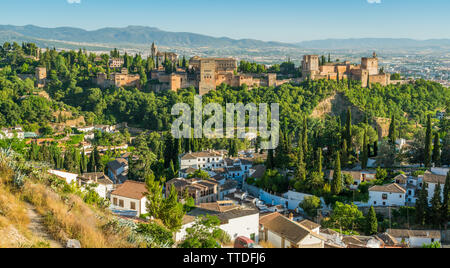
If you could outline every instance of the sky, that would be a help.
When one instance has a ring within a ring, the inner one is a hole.
[[[91,30],[107,27],[125,27],[129,25],[150,26],[166,31],[198,33],[218,37],[249,38],[267,41],[292,42],[333,38],[360,38],[373,37],[427,39],[450,38],[450,0],[444,0],[242,0],[70,0],[0,0],[0,24],[23,25],[31,24],[44,27],[55,27],[68,26]]]

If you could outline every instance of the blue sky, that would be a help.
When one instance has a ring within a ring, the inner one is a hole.
[[[450,0],[257,0],[103,0],[0,0],[0,24],[24,25],[29,24],[48,27],[71,26],[90,30],[105,27],[122,27],[131,25],[154,26],[166,31],[192,32],[219,37],[246,38],[287,42],[333,38],[388,37],[402,37],[419,39],[442,38],[450,38]]]

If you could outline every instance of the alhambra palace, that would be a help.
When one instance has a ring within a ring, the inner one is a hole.
[[[157,64],[167,61],[174,62],[180,61],[178,55],[172,52],[163,52],[158,50],[157,46],[153,43],[150,55],[156,64],[155,68],[151,71],[150,78],[152,82],[150,86],[152,90],[157,91],[171,90],[176,91],[183,88],[193,87],[199,89],[199,94],[202,95],[206,94],[221,84],[226,84],[232,87],[242,87],[245,83],[249,88],[262,86],[269,87],[273,86],[275,87],[287,83],[297,83],[308,79],[315,80],[325,79],[342,81],[342,79],[348,79],[360,81],[364,88],[371,84],[378,83],[384,86],[390,84],[402,82],[403,81],[390,81],[390,74],[379,71],[379,61],[375,52],[371,58],[365,57],[361,59],[361,64],[353,64],[348,61],[342,62],[331,62],[320,64],[320,60],[318,55],[304,55],[302,63],[302,77],[288,79],[278,80],[275,73],[258,74],[238,73],[238,60],[231,58],[203,58],[195,56],[190,59],[186,68],[175,67],[169,74],[161,64]],[[94,82],[101,87],[105,88],[113,86],[120,87],[127,86],[141,88],[140,81],[140,76],[137,74],[130,74],[126,68],[122,68],[120,73],[118,72],[113,73],[108,76],[104,73],[99,73]],[[122,59],[118,59],[112,58],[109,63],[111,68],[121,68],[124,64]]]

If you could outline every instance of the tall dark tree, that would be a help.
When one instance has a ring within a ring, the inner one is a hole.
[[[309,150],[308,143],[308,131],[307,118],[305,115],[303,122],[303,127],[302,138],[303,138],[302,142],[303,152],[305,159],[307,158]]]
[[[450,172],[448,172],[446,180],[444,187],[443,196],[443,200],[441,208],[441,216],[442,222],[444,225],[446,231],[447,229],[448,223],[450,220]]]
[[[432,156],[432,160],[436,167],[440,167],[441,165],[441,149],[440,138],[439,133],[435,133],[434,138],[434,143]]]
[[[274,169],[275,167],[274,151],[273,149],[269,149],[268,152],[268,157],[266,163],[267,170],[268,169]]]
[[[440,227],[441,221],[442,205],[441,196],[441,192],[442,188],[440,183],[436,186],[434,194],[430,202],[432,204],[431,205],[430,213],[432,225],[436,227]]]
[[[369,150],[368,143],[367,129],[365,129],[364,134],[364,141],[362,147],[363,145],[363,150],[362,154],[361,165],[362,169],[366,169],[368,164],[368,159],[369,155],[368,148]]]
[[[373,206],[372,205],[367,216],[366,217],[366,235],[370,236],[372,235],[376,235],[378,232],[378,222],[375,210]]]
[[[342,178],[341,167],[340,152],[337,152],[337,153],[335,161],[335,166],[332,183],[331,184],[331,188],[332,192],[334,195],[338,195],[341,193],[343,184]]]
[[[347,140],[348,152],[351,152],[352,150],[352,115],[351,108],[348,108],[346,121],[345,134],[345,139]]]
[[[425,227],[427,218],[429,208],[428,201],[428,187],[427,183],[424,182],[422,188],[419,192],[419,197],[417,201],[416,202],[416,223],[420,225]]]
[[[433,138],[432,127],[431,115],[428,115],[427,127],[425,141],[425,156],[424,161],[425,167],[430,168],[432,165],[432,142]]]
[[[395,115],[393,115],[391,121],[391,123],[389,129],[389,133],[388,137],[391,144],[394,145],[396,144],[397,136],[396,124],[396,120]]]

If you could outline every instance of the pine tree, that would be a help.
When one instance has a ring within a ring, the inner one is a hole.
[[[341,193],[342,189],[343,181],[342,183],[341,165],[340,156],[340,152],[337,152],[336,158],[335,161],[335,166],[331,188],[332,188],[332,192],[334,195],[338,195]]]
[[[378,222],[375,210],[373,206],[372,205],[367,216],[366,217],[366,235],[370,236],[372,235],[376,235],[378,232]]]
[[[434,143],[432,157],[433,162],[437,168],[441,166],[441,149],[440,138],[439,133],[435,133],[434,138]]]
[[[433,140],[432,134],[432,130],[431,115],[428,115],[428,119],[427,126],[425,142],[425,162],[424,160],[425,167],[430,168],[432,165],[432,138]]]
[[[435,191],[430,203],[431,203],[431,212],[430,210],[432,224],[436,227],[439,227],[441,223],[442,201],[441,203],[441,184],[439,183],[435,189]]]

